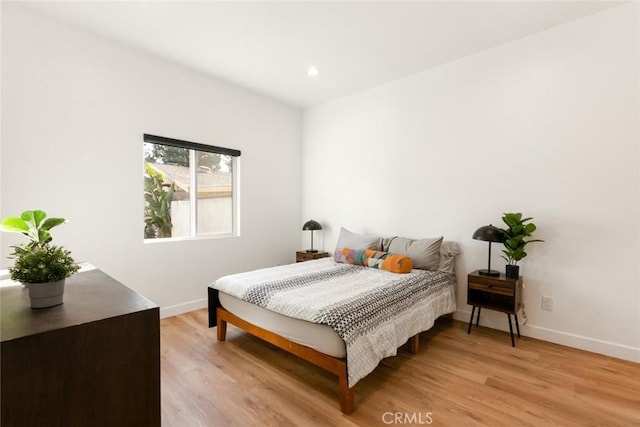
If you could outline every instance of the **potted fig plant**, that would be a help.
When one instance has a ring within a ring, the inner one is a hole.
[[[527,256],[525,249],[527,244],[535,242],[543,242],[543,240],[535,239],[529,239],[537,228],[534,223],[529,222],[534,218],[523,218],[522,213],[505,213],[501,220],[506,224],[506,228],[501,229],[504,234],[504,249],[502,258],[506,260],[507,264],[505,270],[506,277],[517,279],[519,276],[519,269],[518,262]]]
[[[29,238],[29,242],[19,246],[13,246],[14,251],[11,256],[15,259],[14,266],[9,268],[11,279],[19,282],[28,287],[32,308],[42,308],[55,306],[63,303],[63,299],[65,279],[77,272],[79,268],[75,263],[69,251],[59,246],[50,245],[52,238],[50,230],[54,227],[66,222],[64,218],[48,218],[45,212],[40,210],[24,211],[20,217],[6,217],[0,223],[0,230],[6,232],[21,233]]]

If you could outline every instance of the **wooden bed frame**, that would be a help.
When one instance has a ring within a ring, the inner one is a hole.
[[[252,324],[238,317],[221,307],[216,293],[209,287],[209,326],[213,327],[213,314],[211,310],[215,310],[215,324],[217,328],[217,342],[225,341],[226,335],[227,323],[230,323],[257,337],[278,347],[338,376],[340,408],[343,413],[350,414],[354,408],[354,390],[348,386],[347,367],[346,359],[333,357],[294,342],[272,332]],[[419,333],[408,339],[409,351],[414,354],[419,351]]]

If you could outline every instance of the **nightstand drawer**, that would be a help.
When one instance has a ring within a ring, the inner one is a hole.
[[[470,280],[468,283],[468,287],[475,290],[493,293],[510,296],[515,296],[515,290],[513,284],[509,283],[494,283],[486,282],[482,283],[474,282]]]
[[[312,252],[314,253],[303,251],[297,251],[296,254],[296,262],[301,262],[313,260],[322,258],[327,257],[330,255],[326,252]]]

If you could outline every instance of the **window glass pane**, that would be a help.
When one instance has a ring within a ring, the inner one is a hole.
[[[144,143],[144,186],[145,204],[144,213],[145,219],[144,235],[145,239],[156,238],[185,237],[190,235],[190,220],[191,216],[190,195],[190,166],[188,149],[152,143]]]
[[[197,229],[198,234],[217,233],[233,233],[233,204],[232,191],[233,187],[232,176],[232,156],[206,152],[196,152],[197,166],[197,186],[198,190],[197,197],[198,220]]]

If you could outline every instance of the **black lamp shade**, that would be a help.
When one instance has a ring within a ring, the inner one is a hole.
[[[302,230],[308,231],[309,230],[322,230],[322,226],[317,221],[313,220],[308,220],[303,226]]]
[[[500,229],[491,225],[479,227],[473,234],[472,238],[476,240],[487,241],[489,242],[488,264],[488,268],[479,270],[479,274],[489,276],[499,276],[499,272],[495,270],[491,270],[491,246],[492,242],[500,243],[504,242],[505,238],[504,232]]]
[[[313,220],[309,220],[304,224],[302,229],[305,231],[311,231],[311,249],[306,250],[309,253],[317,253],[318,251],[314,249],[313,248],[313,231],[318,230],[322,230],[322,226],[317,221]]]
[[[502,230],[492,225],[484,226],[477,229],[474,233],[472,237],[473,239],[477,240],[493,242],[503,242],[505,237]]]

